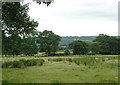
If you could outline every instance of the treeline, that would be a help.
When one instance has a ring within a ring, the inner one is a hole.
[[[5,37],[3,35],[2,42],[3,42],[2,47],[2,54],[5,55],[14,55],[12,56],[17,55],[22,55],[20,54],[29,55],[33,55],[37,53],[38,51],[37,45],[36,45],[35,41],[35,37],[32,37],[22,38],[18,36],[14,36],[18,38],[13,39],[14,37],[13,36]]]
[[[104,34],[100,34],[100,35],[95,38],[97,39],[94,39],[92,44],[90,44],[80,40],[77,40],[72,42],[68,45],[70,50],[70,47],[73,51],[73,54],[75,55],[79,55],[83,54],[81,55],[88,54],[101,54],[112,55],[116,55],[120,54],[120,47],[119,42],[120,44],[120,38],[106,35]]]
[[[120,54],[120,38],[106,35],[102,34],[101,33],[98,37],[97,36],[95,40],[93,40],[93,42],[90,47],[91,51],[97,54],[108,54],[112,55],[116,54]]]
[[[3,42],[4,42],[2,47],[2,51],[3,55],[21,55],[21,54],[34,56],[34,54],[37,54],[39,52],[45,52],[48,56],[55,55],[55,53],[59,48],[59,46],[58,46],[61,39],[61,37],[55,34],[51,31],[44,30],[46,31],[36,33],[36,36],[28,37],[23,37],[23,38],[19,36],[13,36],[15,37],[11,36],[7,37],[3,36]],[[100,34],[100,35],[95,38],[97,39],[94,39],[92,44],[88,43],[84,41],[78,40],[72,42],[68,44],[68,47],[64,51],[64,55],[70,55],[70,51],[68,50],[72,50],[73,51],[73,55],[85,55],[92,54],[90,55],[97,54],[101,54],[112,55],[116,55],[120,54],[120,47],[119,42],[120,44],[120,38],[115,37],[106,35],[104,34]]]
[[[58,46],[61,39],[61,37],[55,34],[51,31],[44,30],[46,31],[36,33],[36,36],[23,37],[17,36],[7,36],[9,37],[1,36],[3,37],[2,42],[3,40],[2,53],[4,55],[20,55],[22,54],[28,56],[26,55],[34,56],[34,54],[37,54],[39,52],[44,52],[48,55],[52,54],[56,54],[54,53],[58,50]]]

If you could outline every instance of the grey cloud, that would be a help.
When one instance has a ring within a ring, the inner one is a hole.
[[[74,11],[64,12],[60,12],[55,14],[56,16],[63,17],[69,19],[99,19],[106,20],[117,21],[117,14],[112,12],[106,11],[102,10],[104,11],[100,10],[83,10],[85,11],[81,10],[77,10],[79,11]]]

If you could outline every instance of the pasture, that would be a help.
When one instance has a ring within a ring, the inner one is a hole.
[[[75,56],[71,55],[73,56],[63,56],[45,57],[35,57],[31,56],[19,57],[3,57],[3,64],[10,61],[13,66],[12,62],[17,61],[26,60],[34,60],[38,59],[38,61],[43,59],[45,62],[41,65],[37,65],[37,63],[33,65],[29,64],[29,65],[23,68],[7,66],[9,67],[3,67],[2,72],[2,82],[5,83],[118,83],[118,55],[83,55]],[[31,63],[33,63],[32,61]]]

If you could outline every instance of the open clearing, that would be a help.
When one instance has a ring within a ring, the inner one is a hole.
[[[67,62],[63,61],[58,62],[52,61],[46,61],[43,66],[34,66],[23,68],[25,69],[19,68],[3,68],[2,71],[3,71],[2,76],[2,81],[5,83],[118,83],[118,64],[115,60],[111,61],[111,59],[109,62],[105,62],[101,64],[92,66],[77,65],[74,63]],[[46,58],[48,59],[50,57],[45,57],[46,60]],[[56,56],[55,58],[57,58]],[[60,58],[59,56],[58,58]]]

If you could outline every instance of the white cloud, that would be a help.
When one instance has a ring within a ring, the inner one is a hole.
[[[118,35],[117,18],[118,4],[118,0],[53,0],[56,2],[52,3],[48,8],[45,4],[38,5],[40,4],[36,4],[36,2],[32,2],[31,0],[31,5],[28,7],[30,7],[29,14],[31,17],[32,18],[39,22],[39,27],[38,25],[37,30],[41,31],[46,30],[51,30],[57,34],[63,36],[90,36],[97,35],[101,33],[107,34],[110,35]],[[25,1],[28,2],[28,1],[29,0]]]

